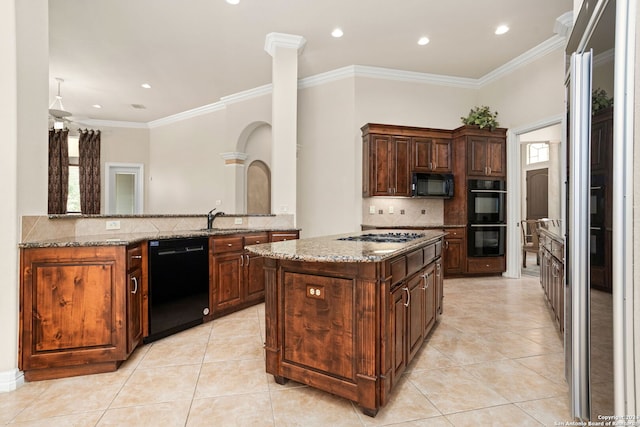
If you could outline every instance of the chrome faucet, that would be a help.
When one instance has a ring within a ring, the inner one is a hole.
[[[213,223],[213,222],[217,216],[221,216],[225,215],[224,212],[219,211],[219,212],[214,213],[215,210],[216,212],[216,208],[214,208],[208,212],[207,217],[207,229],[212,229]]]

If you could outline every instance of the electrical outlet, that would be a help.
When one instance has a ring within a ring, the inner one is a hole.
[[[216,203],[215,201],[216,206],[220,206],[222,202],[221,200],[216,200]]]
[[[369,208],[369,214],[375,214],[376,210],[374,205],[370,205]]]
[[[110,221],[106,221],[106,229],[109,230],[118,230],[121,228],[120,225],[120,221],[118,220],[108,220]]]
[[[234,220],[234,224],[237,225],[241,225],[243,224],[243,220],[240,216],[240,218],[235,218]]]
[[[390,214],[394,214],[394,208],[393,206],[389,206],[388,209],[388,213]]]

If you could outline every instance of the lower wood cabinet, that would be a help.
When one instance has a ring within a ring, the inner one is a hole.
[[[251,245],[298,239],[298,230],[287,230],[285,231],[277,231],[221,236],[214,236],[210,238],[210,260],[211,305],[214,318],[222,316],[241,309],[264,301],[265,284],[264,273],[264,258],[245,251],[243,247]]]
[[[19,368],[24,371],[26,381],[111,371],[115,370],[121,361],[125,360],[131,350],[128,344],[139,340],[141,332],[139,322],[129,333],[128,317],[139,319],[139,295],[131,292],[127,283],[126,250],[125,246],[101,246],[95,247],[43,248],[21,249],[20,336]],[[129,278],[141,278],[141,272],[134,268],[129,272]]]
[[[464,227],[448,228],[444,229],[447,234],[444,239],[443,249],[444,253],[443,258],[443,272],[445,276],[451,276],[460,275],[464,273],[466,269],[466,251],[467,247],[466,242],[466,231]]]
[[[564,329],[565,281],[564,254],[564,244],[561,239],[541,229],[539,245],[540,269],[540,282],[545,294],[546,299],[553,313],[557,326],[562,333]]]
[[[143,310],[144,302],[148,299],[147,287],[144,281],[146,275],[147,263],[142,261],[147,259],[147,245],[143,243],[127,247],[127,327],[127,356],[131,353],[142,340],[144,333],[144,320],[145,318]]]

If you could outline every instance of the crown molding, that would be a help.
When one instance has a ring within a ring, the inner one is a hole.
[[[595,67],[601,66],[614,61],[615,57],[615,48],[612,48],[599,54],[594,56],[593,61],[594,68]]]
[[[562,37],[568,37],[573,27],[574,21],[573,10],[565,13],[557,18],[554,24],[554,33]]]
[[[567,38],[557,35],[550,38],[509,62],[478,79],[424,73],[369,66],[353,65],[343,67],[304,78],[298,79],[298,89],[305,89],[348,78],[363,77],[454,87],[472,89],[479,89],[527,64],[532,62],[554,51],[565,47]],[[152,128],[172,123],[189,118],[224,109],[227,105],[270,94],[272,93],[272,84],[267,84],[258,87],[223,97],[217,102],[143,124],[130,122],[112,122],[116,123],[130,123],[134,127],[147,127]],[[270,33],[267,38],[273,34],[283,35],[276,33]],[[301,36],[289,36],[296,38]]]
[[[149,128],[153,128],[173,123],[213,112],[221,110],[225,108],[225,104],[219,101],[219,102],[212,103],[169,116],[149,122],[148,125]]]
[[[555,35],[526,52],[503,65],[490,72],[478,80],[478,86],[482,87],[504,76],[513,72],[517,69],[542,57],[550,53],[559,49],[565,49],[567,38]]]
[[[300,55],[306,43],[306,39],[303,36],[273,32],[268,34],[267,34],[264,48],[272,58],[275,54],[275,48],[280,47],[291,49],[296,49]]]
[[[72,120],[72,123],[80,125],[99,127],[131,128],[144,129],[149,128],[149,123],[140,122],[120,121],[109,120],[91,119],[78,119],[76,120]]]
[[[266,95],[271,94],[272,92],[272,84],[270,83],[268,84],[251,89],[240,92],[227,96],[220,98],[220,102],[227,105]]]

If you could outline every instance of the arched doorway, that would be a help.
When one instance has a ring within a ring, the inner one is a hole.
[[[247,172],[247,214],[271,214],[271,176],[269,167],[263,161],[255,160],[249,166]]]

